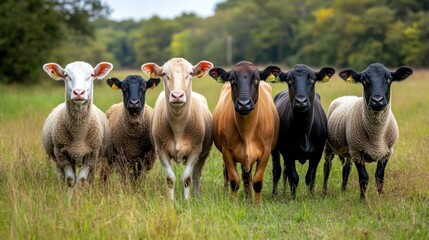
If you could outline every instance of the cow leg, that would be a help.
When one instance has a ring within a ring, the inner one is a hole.
[[[306,176],[306,185],[307,185],[309,189],[311,194],[313,194],[314,190],[316,175],[317,168],[321,158],[323,151],[323,149],[312,155],[314,156],[312,156],[309,160],[309,164]]]
[[[325,153],[324,172],[324,178],[323,187],[323,191],[326,196],[327,193],[327,186],[331,168],[332,164],[332,161],[335,155],[334,154],[332,150],[329,146],[326,146],[325,149]]]
[[[170,159],[165,152],[158,152],[158,155],[160,159],[162,165],[164,169],[166,176],[167,188],[169,196],[169,198],[172,200],[170,201],[174,201],[174,197],[175,181],[175,175],[170,163]]]
[[[282,170],[280,160],[280,154],[278,150],[273,150],[272,153],[272,166],[273,184],[272,195],[275,196],[277,195],[278,182],[281,176]]]
[[[265,151],[268,152],[260,158],[262,159],[257,160],[257,164],[253,180],[253,188],[255,192],[255,200],[257,204],[261,204],[261,192],[263,185],[263,181],[265,170],[266,167],[269,160],[269,151]]]
[[[366,191],[368,183],[368,178],[369,180],[368,174],[366,170],[365,165],[364,163],[358,162],[356,160],[355,165],[356,166],[359,176],[360,195],[360,197],[363,202],[366,198]]]
[[[341,160],[343,168],[342,169],[342,191],[346,191],[346,188],[351,169],[351,165],[350,161],[346,160],[345,158],[340,156],[339,159]]]
[[[289,180],[290,190],[291,188],[291,194],[294,199],[296,196],[296,189],[298,185],[299,181],[299,177],[296,171],[295,162],[295,160],[293,159],[289,159],[285,160],[286,166],[287,175]]]
[[[384,175],[385,168],[387,164],[388,160],[387,158],[386,160],[377,162],[377,166],[375,176],[377,187],[378,193],[381,194],[383,193]]]
[[[228,171],[225,165],[225,163],[222,163],[223,170],[224,180],[224,188],[226,192],[228,190],[229,180]]]
[[[287,154],[283,154],[282,152],[281,156],[282,155],[284,161],[283,174],[283,192],[286,196],[287,188],[287,183],[288,177],[286,160],[287,158]]]
[[[252,176],[252,167],[247,173],[244,169],[242,165],[242,176],[243,184],[245,192],[245,196],[247,200],[251,200],[252,196],[251,186]]]
[[[235,202],[237,199],[237,195],[240,184],[240,178],[238,173],[236,164],[234,160],[228,151],[224,150],[222,153],[224,162],[224,165],[226,169],[229,180],[230,185],[234,200]]]

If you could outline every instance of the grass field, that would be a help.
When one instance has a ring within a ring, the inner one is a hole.
[[[381,196],[376,193],[374,175],[376,164],[368,164],[367,169],[370,175],[367,204],[360,203],[357,172],[353,166],[347,192],[340,192],[341,169],[339,160],[334,160],[329,185],[329,193],[326,197],[322,194],[323,158],[318,169],[314,196],[310,196],[303,181],[308,165],[297,164],[300,181],[295,201],[291,199],[289,190],[275,198],[271,197],[272,180],[270,163],[266,171],[261,206],[245,201],[243,187],[239,191],[239,201],[234,203],[229,192],[225,193],[223,189],[222,164],[221,155],[214,146],[203,172],[201,196],[188,202],[183,200],[181,182],[176,185],[176,201],[172,204],[167,198],[164,173],[158,161],[145,180],[134,184],[124,184],[118,174],[114,174],[105,186],[96,181],[93,187],[72,191],[65,188],[58,181],[53,163],[48,161],[41,144],[41,131],[44,120],[53,107],[64,101],[64,87],[62,81],[58,84],[46,76],[39,85],[30,87],[19,85],[0,85],[0,239],[429,239],[429,106],[429,71],[419,70],[404,82],[392,84],[392,105],[400,130],[400,137],[391,160],[387,166],[385,180],[385,193]],[[334,98],[344,95],[361,95],[361,85],[347,84],[336,76],[329,83],[317,84],[317,91],[321,94],[325,110]],[[122,93],[110,89],[105,82],[99,81],[94,88],[96,105],[105,112],[111,104],[122,101]],[[208,76],[193,81],[193,89],[207,97],[211,111],[217,102],[221,86]],[[163,89],[161,84],[157,89],[147,91],[147,103],[153,107],[157,95]],[[287,84],[277,84],[272,87],[274,95],[285,88]],[[176,178],[180,179],[184,166],[175,164]],[[112,72],[110,76],[123,77],[128,74],[140,72]]]

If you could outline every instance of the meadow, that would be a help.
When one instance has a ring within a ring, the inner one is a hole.
[[[144,180],[134,183],[123,182],[119,174],[113,174],[104,186],[97,179],[91,188],[68,190],[58,180],[54,164],[48,160],[41,143],[41,130],[45,119],[53,107],[64,101],[64,86],[62,81],[56,82],[45,76],[36,86],[0,85],[0,239],[317,239],[429,239],[429,106],[429,70],[417,70],[409,79],[392,85],[392,105],[400,130],[400,137],[392,157],[386,169],[384,195],[377,194],[374,176],[376,164],[366,164],[370,177],[366,203],[360,202],[357,172],[353,166],[347,191],[340,191],[341,165],[338,159],[334,160],[329,183],[327,197],[322,194],[323,166],[323,157],[319,165],[314,196],[310,195],[304,183],[308,163],[302,165],[297,162],[297,169],[300,179],[296,199],[291,199],[289,188],[281,184],[279,197],[271,197],[272,184],[271,163],[266,168],[261,206],[245,200],[243,186],[240,187],[238,202],[233,202],[230,192],[224,192],[221,154],[214,146],[203,170],[201,196],[188,202],[183,199],[180,180],[176,185],[176,201],[170,202],[167,198],[165,176],[159,160]],[[334,98],[345,95],[362,95],[361,84],[347,84],[336,75],[329,82],[315,85],[320,94],[325,110]],[[122,92],[111,90],[103,80],[96,83],[94,89],[94,103],[105,112],[110,105],[122,101]],[[212,111],[217,101],[222,85],[206,76],[200,79],[193,79],[193,90],[205,95]],[[152,107],[162,88],[162,84],[155,89],[147,91],[146,102]],[[123,78],[128,74],[141,74],[137,71],[114,71],[108,75]],[[288,86],[283,84],[273,84],[273,96]],[[183,165],[174,164],[176,178],[180,179]]]

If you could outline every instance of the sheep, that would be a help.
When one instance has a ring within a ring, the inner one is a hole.
[[[44,124],[42,131],[42,140],[44,148],[49,157],[56,163],[57,172],[61,181],[71,188],[77,183],[81,186],[93,182],[96,165],[99,163],[99,156],[106,156],[110,142],[110,131],[107,119],[104,113],[93,104],[93,83],[94,79],[102,79],[110,72],[113,67],[111,63],[105,62],[101,62],[94,69],[90,64],[81,61],[77,61],[67,65],[64,70],[58,63],[47,63],[43,65],[43,69],[49,76],[55,80],[64,80],[65,84],[65,102],[58,105],[48,116]],[[75,176],[76,167],[79,167],[79,175]]]
[[[201,61],[194,66],[186,60],[182,58],[172,58],[161,67],[154,63],[146,63],[141,66],[142,71],[151,76],[163,77],[164,87],[164,91],[161,92],[155,104],[154,109],[152,132],[156,151],[167,175],[166,179],[169,197],[173,201],[174,199],[175,175],[171,165],[171,159],[179,163],[185,163],[185,168],[182,177],[184,189],[184,196],[186,200],[190,200],[190,186],[192,182],[195,196],[199,195],[199,184],[203,167],[212,147],[213,139],[213,119],[204,96],[192,91],[192,79],[194,76],[201,77],[214,65],[207,61]]]
[[[112,153],[109,159],[109,165],[115,163],[120,165],[122,173],[126,176],[131,171],[133,174],[134,180],[152,168],[156,158],[154,147],[150,137],[152,121],[153,109],[145,103],[146,90],[155,87],[159,84],[160,80],[151,78],[147,81],[140,76],[136,75],[129,75],[122,81],[114,77],[107,79],[107,83],[112,89],[116,90],[121,89],[123,96],[123,102],[112,105],[107,111],[106,114],[111,130]]]
[[[375,63],[368,66],[363,72],[359,73],[351,69],[345,69],[338,74],[345,81],[352,83],[360,82],[363,86],[363,97],[350,96],[346,96],[335,99],[330,105],[328,111],[328,138],[325,150],[324,179],[324,192],[327,193],[327,183],[331,167],[331,162],[335,154],[339,156],[343,164],[342,189],[345,192],[352,161],[355,165],[359,174],[360,196],[361,200],[366,200],[366,190],[368,182],[368,176],[365,166],[365,162],[377,162],[377,167],[375,175],[377,189],[380,195],[383,191],[384,173],[386,165],[393,151],[393,147],[399,136],[399,129],[396,121],[391,109],[391,92],[390,87],[392,82],[404,80],[412,74],[413,70],[408,67],[400,67],[394,72],[389,71],[385,66],[379,63]]]

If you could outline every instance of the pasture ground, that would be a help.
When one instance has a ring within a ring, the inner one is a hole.
[[[280,195],[275,198],[271,196],[272,183],[271,162],[266,169],[261,207],[244,200],[243,185],[239,191],[239,200],[235,204],[231,198],[231,194],[223,190],[222,156],[214,146],[203,172],[201,196],[188,202],[183,200],[181,182],[176,183],[176,201],[172,204],[167,198],[165,178],[159,160],[145,179],[134,184],[123,182],[119,174],[113,174],[106,185],[101,185],[97,179],[93,187],[73,191],[68,190],[59,183],[53,163],[48,161],[41,144],[41,131],[44,120],[53,107],[64,101],[64,87],[62,81],[57,83],[46,76],[38,86],[0,85],[0,239],[226,239],[429,239],[429,106],[429,70],[416,70],[414,75],[403,82],[392,84],[392,107],[400,128],[400,137],[385,173],[385,192],[382,196],[376,193],[374,175],[376,163],[366,165],[370,178],[367,204],[360,203],[357,172],[353,166],[347,191],[340,192],[341,170],[340,161],[334,160],[329,185],[329,195],[322,196],[323,158],[319,165],[314,196],[310,195],[304,183],[304,178],[308,164],[297,164],[300,181],[295,201],[291,199],[289,189],[283,193],[284,186],[280,185]],[[362,95],[362,86],[347,84],[336,76],[329,83],[317,84],[316,89],[321,95],[325,111],[334,98],[345,95]],[[122,93],[110,89],[104,81],[100,81],[94,86],[95,104],[105,112],[111,104],[122,101]],[[222,86],[209,77],[193,80],[193,89],[205,95],[212,111],[217,101]],[[162,90],[161,86],[147,92],[147,103],[152,107],[158,94]],[[127,74],[141,74],[133,71],[115,71],[108,75],[123,78]],[[177,180],[181,179],[183,165],[173,164]],[[273,96],[288,86],[283,83],[273,85]]]

